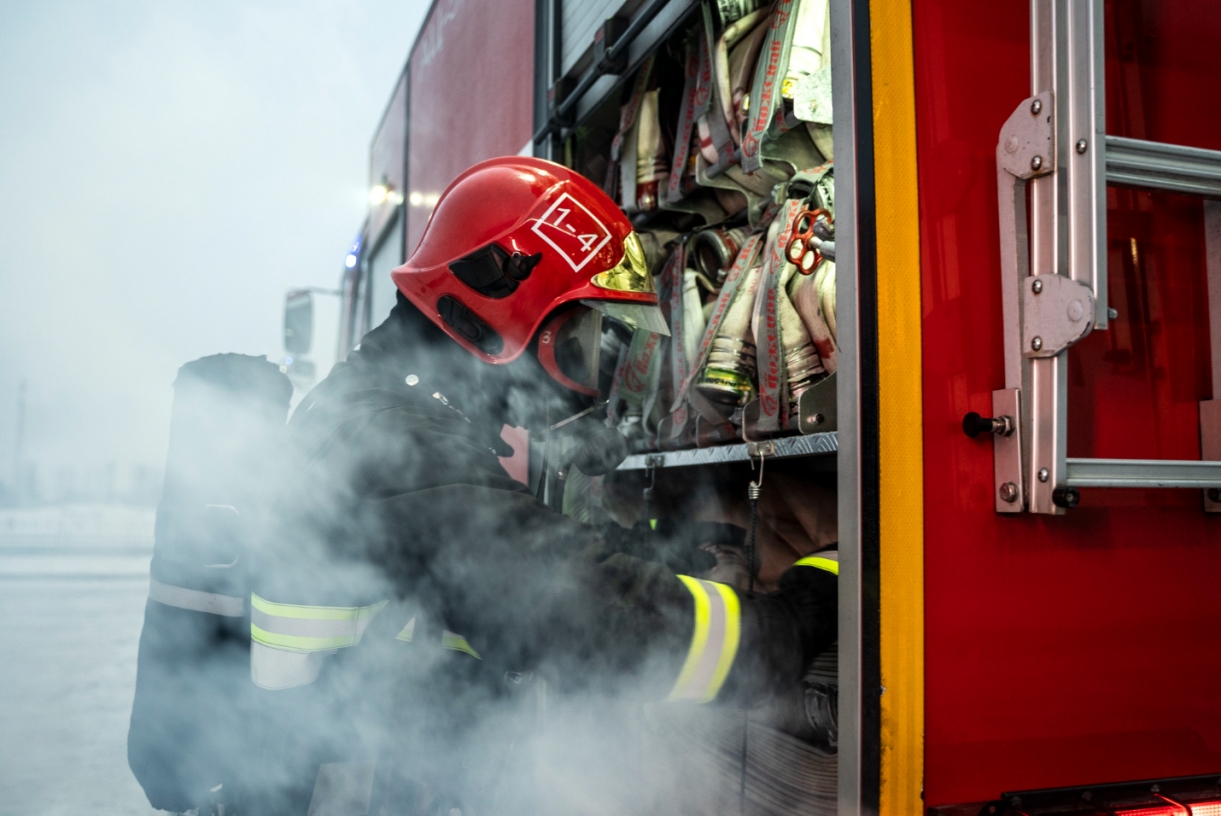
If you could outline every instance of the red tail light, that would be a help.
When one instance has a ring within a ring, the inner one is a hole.
[[[1151,806],[1143,806],[1132,808],[1117,809],[1113,811],[1114,816],[1190,816],[1187,808],[1181,805],[1169,802],[1164,804]]]
[[[1139,816],[1221,816],[1221,773],[1187,777],[1167,778],[1037,790],[1004,792],[995,801],[930,808],[930,816],[958,816],[963,813],[976,812],[990,816]]]

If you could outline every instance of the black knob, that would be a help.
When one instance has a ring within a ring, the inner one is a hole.
[[[964,433],[973,439],[982,433],[991,432],[991,419],[983,417],[976,412],[970,412],[965,414],[962,420],[962,428]]]
[[[1078,490],[1073,487],[1058,487],[1053,490],[1052,497],[1052,501],[1056,506],[1068,509],[1076,508],[1080,501],[1080,495]]]
[[[1012,433],[1013,425],[1011,418],[1007,416],[997,418],[983,417],[975,412],[970,412],[963,416],[962,425],[963,432],[970,437],[974,438],[983,433],[999,434],[1007,436]]]

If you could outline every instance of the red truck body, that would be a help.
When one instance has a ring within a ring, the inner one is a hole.
[[[995,160],[997,134],[1016,102],[1029,94],[1030,15],[1025,3],[978,4],[964,0],[916,0],[913,4],[923,326],[925,551],[926,804],[986,800],[1002,791],[1217,772],[1221,767],[1221,606],[1215,599],[1221,564],[1221,516],[1203,514],[1199,490],[1083,489],[1081,506],[1060,517],[994,513],[992,445],[964,437],[957,423],[968,410],[990,414],[990,393],[1004,382]],[[1111,187],[1107,199],[1109,292],[1119,318],[1073,347],[1069,357],[1069,456],[1145,459],[1200,458],[1199,401],[1211,398],[1208,309],[1200,198]],[[1106,4],[1107,133],[1221,150],[1221,108],[1203,103],[1200,92],[1221,80],[1221,63],[1207,56],[1221,46],[1221,14],[1207,4],[1117,2]]]

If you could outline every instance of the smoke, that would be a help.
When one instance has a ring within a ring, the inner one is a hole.
[[[152,578],[237,597],[248,591],[273,604],[373,609],[359,643],[311,653],[309,671],[260,675],[261,689],[251,683],[251,660],[244,652],[247,621],[188,613],[149,601],[141,659],[142,682],[133,719],[132,765],[156,806],[183,809],[213,800],[262,814],[332,812],[384,814],[734,812],[741,783],[745,707],[754,709],[748,811],[770,813],[833,806],[834,756],[802,742],[802,686],[791,677],[792,700],[758,699],[702,706],[660,702],[674,685],[691,638],[691,611],[669,565],[618,555],[606,535],[540,508],[531,492],[508,478],[498,462],[498,430],[510,419],[531,424],[572,410],[528,354],[511,366],[487,367],[459,348],[401,300],[395,316],[362,340],[361,349],[301,403],[283,435],[250,389],[194,396],[180,378]],[[738,472],[663,487],[660,505],[679,515],[722,505],[724,485],[744,483]],[[765,807],[778,755],[822,780]],[[820,531],[805,529],[800,520],[786,534],[797,551],[835,538],[825,489]],[[241,524],[217,527],[198,507],[233,504]],[[630,505],[631,483],[616,488],[620,506]]]
[[[120,474],[161,467],[168,427],[168,386],[181,362],[223,349],[280,356],[280,315],[285,289],[303,285],[335,286],[347,247],[366,213],[368,143],[427,6],[426,2],[312,3],[59,2],[0,4],[0,225],[0,477],[0,486],[13,481],[18,382],[28,380],[24,461],[34,464],[40,499],[53,499],[59,470],[86,474],[114,466]]]
[[[0,306],[0,502],[156,501],[165,460],[174,374],[181,363],[223,349],[279,357],[283,291],[301,285],[335,286],[345,252],[367,209],[368,144],[428,3],[408,2],[68,2],[0,3]],[[141,625],[128,614],[126,583],[73,580],[20,583],[6,572],[10,635],[4,640],[10,703],[3,742],[5,813],[147,812],[142,802],[120,799],[135,782],[106,783],[111,759],[127,775],[122,753],[135,661],[115,644],[135,644]],[[33,491],[14,492],[18,383],[28,382],[22,472],[33,477]]]
[[[250,587],[282,603],[380,607],[357,645],[320,656],[319,676],[306,685],[271,692],[251,685],[247,618],[207,622],[202,613],[170,607],[161,643],[186,647],[144,688],[146,748],[165,763],[140,781],[187,791],[196,803],[245,796],[256,813],[305,812],[317,786],[344,787],[318,768],[377,759],[372,796],[381,813],[561,813],[731,812],[739,779],[743,713],[738,709],[657,703],[673,683],[689,634],[659,602],[668,568],[608,557],[594,534],[574,523],[534,520],[532,497],[511,490],[493,455],[498,410],[515,425],[539,417],[532,386],[443,357],[386,361],[385,373],[407,405],[360,405],[370,393],[318,407],[319,437],[309,439],[309,402],[301,407],[302,437],[268,459],[278,470],[233,476],[234,457],[220,444],[198,460],[237,497],[187,501],[177,549],[159,546],[154,578],[171,585],[175,569],[217,582],[197,589],[241,598]],[[160,469],[170,434],[169,385],[180,363],[222,350],[278,357],[280,307],[287,287],[333,284],[351,236],[364,214],[368,139],[426,4],[136,4],[7,4],[0,14],[0,190],[0,473],[7,474],[16,382],[29,379],[27,458],[46,470],[120,462]],[[829,761],[772,725],[763,733],[755,725],[749,742],[755,752],[790,750],[812,763]],[[445,629],[466,637],[481,659],[442,646]],[[221,439],[255,437],[261,428],[231,424],[218,430]],[[227,528],[225,511],[201,512],[205,503],[237,507],[243,524]],[[747,786],[750,803],[763,795],[757,778]],[[411,643],[398,637],[415,618]],[[421,378],[407,396],[406,374]],[[150,616],[167,606],[150,600]]]

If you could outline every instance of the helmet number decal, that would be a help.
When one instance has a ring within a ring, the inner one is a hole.
[[[574,272],[578,272],[610,241],[612,236],[608,228],[583,205],[567,193],[562,193],[533,225],[532,230],[568,261]]]

